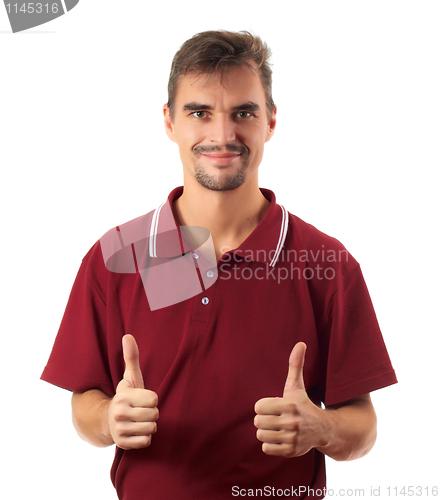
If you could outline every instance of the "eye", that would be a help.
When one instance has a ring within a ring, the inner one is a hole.
[[[192,113],[190,114],[194,116],[197,118],[206,118],[207,114],[206,111],[200,110],[198,111],[196,111]]]
[[[249,112],[247,111],[239,111],[236,116],[241,119],[249,117],[253,115]]]

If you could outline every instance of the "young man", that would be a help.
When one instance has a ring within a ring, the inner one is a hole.
[[[243,496],[323,497],[325,493],[325,454],[337,460],[353,460],[368,453],[376,438],[376,417],[368,392],[397,382],[358,263],[339,242],[297,218],[277,204],[273,192],[258,187],[258,171],[265,143],[271,139],[276,126],[276,108],[271,97],[271,71],[268,65],[269,51],[260,39],[247,33],[204,32],[185,42],[174,58],[169,83],[169,101],[163,108],[166,131],[171,140],[178,144],[184,172],[184,186],[174,189],[158,209],[109,231],[94,245],[83,260],[43,379],[72,391],[73,420],[80,437],[96,446],[118,445],[111,475],[120,499],[221,499]]]

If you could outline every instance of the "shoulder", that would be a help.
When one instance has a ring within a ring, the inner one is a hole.
[[[114,227],[105,233],[99,240],[100,249],[107,269],[116,272],[134,272],[134,266],[131,245],[141,242],[145,243],[148,241],[152,224],[153,211]]]
[[[308,265],[325,265],[334,268],[338,268],[342,275],[348,274],[353,269],[358,266],[358,263],[341,242],[337,239],[321,231],[311,224],[288,212],[289,220],[289,226],[284,249],[289,261],[295,259]]]
[[[306,248],[322,247],[331,248],[335,250],[345,250],[345,246],[336,238],[325,233],[320,230],[313,225],[288,212],[289,217],[290,235],[289,244],[296,246],[300,245]]]
[[[142,242],[148,242],[151,227],[151,223],[155,209],[148,213],[113,227],[106,232],[96,241],[83,258],[81,268],[82,273],[96,283],[103,282],[106,278],[108,271],[119,273],[132,273],[136,272],[132,249],[132,245]]]

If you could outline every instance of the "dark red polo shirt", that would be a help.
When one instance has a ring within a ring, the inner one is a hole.
[[[84,391],[95,388],[112,397],[124,371],[121,341],[123,334],[131,333],[139,344],[141,366],[146,387],[158,394],[160,415],[157,431],[149,448],[132,451],[117,449],[111,475],[120,499],[128,500],[206,499],[217,500],[256,493],[285,491],[287,497],[300,487],[314,489],[314,498],[323,498],[316,491],[325,487],[324,455],[314,449],[302,457],[289,459],[264,455],[256,437],[254,405],[260,398],[281,396],[287,374],[289,354],[296,343],[303,340],[308,346],[304,371],[306,390],[316,404],[332,405],[395,383],[395,377],[359,265],[340,243],[288,212],[276,203],[274,193],[260,189],[271,204],[263,219],[249,237],[236,249],[226,252],[217,264],[209,233],[202,228],[177,228],[171,207],[184,188],[180,187],[172,191],[167,201],[154,211],[109,231],[91,249],[83,259],[48,363],[41,379],[72,391]]]

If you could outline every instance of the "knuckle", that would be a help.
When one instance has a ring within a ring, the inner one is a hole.
[[[125,395],[123,392],[119,392],[113,397],[112,404],[113,406],[121,404],[125,401]]]
[[[150,402],[151,407],[156,407],[158,404],[158,397],[156,393],[152,391],[147,391],[149,392],[149,396]]]
[[[149,447],[151,443],[151,435],[147,435],[149,436],[143,436],[141,440],[140,441],[140,447]]]
[[[285,407],[285,411],[291,414],[292,414],[296,415],[298,412],[298,407],[296,403],[291,401],[290,401],[288,402],[287,402]]]
[[[125,429],[124,425],[121,422],[115,421],[115,424],[113,428],[113,431],[115,435],[119,441],[123,440],[126,436]]]
[[[123,378],[119,383],[116,390],[116,394],[122,394],[128,390],[130,389],[129,383],[128,383],[126,379]]]
[[[296,451],[297,443],[297,434],[295,433],[293,433],[288,436],[289,450],[290,448],[291,452],[295,452]]]
[[[290,419],[289,421],[288,419],[284,425],[284,429],[291,432],[297,432],[299,429],[299,424],[297,420]]]
[[[116,446],[117,446],[122,449],[127,450],[131,449],[129,441],[126,439],[116,436],[116,439],[114,439]]]
[[[123,407],[118,405],[119,406],[115,406],[113,410],[113,419],[117,422],[121,422],[125,420],[126,418],[126,412],[125,412]]]

